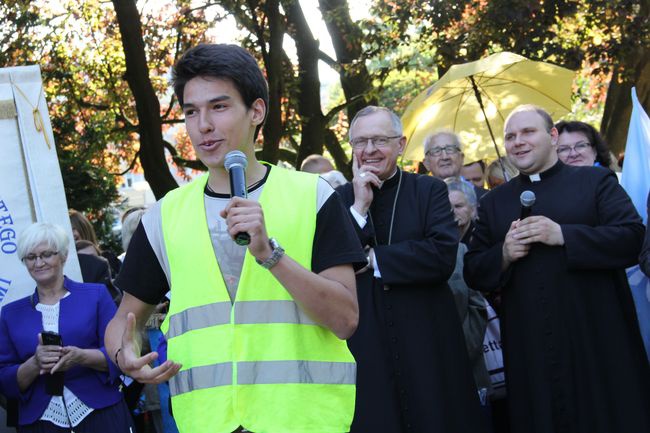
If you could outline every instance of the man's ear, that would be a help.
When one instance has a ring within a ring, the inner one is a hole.
[[[399,148],[398,154],[401,155],[403,154],[406,146],[406,137],[404,136],[402,136],[399,140],[398,144]]]
[[[258,125],[262,124],[265,118],[266,112],[266,106],[264,100],[258,97],[252,104],[249,110],[251,114],[251,120],[254,125]]]
[[[422,163],[427,170],[428,172],[432,172],[432,171],[429,165],[429,159],[425,156],[422,162]]]
[[[553,146],[557,146],[558,141],[559,137],[559,133],[557,129],[558,128],[553,127],[549,132],[551,136],[551,143]]]

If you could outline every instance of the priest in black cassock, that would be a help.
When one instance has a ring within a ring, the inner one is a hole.
[[[548,113],[535,106],[521,106],[512,112],[505,124],[505,146],[509,158],[522,174],[487,194],[482,200],[469,251],[465,257],[465,279],[471,287],[487,291],[502,287],[501,323],[512,433],[601,433],[650,432],[650,372],[642,344],[633,302],[624,269],[636,263],[644,233],[641,219],[613,173],[604,168],[567,166],[558,161],[556,150],[557,132]],[[526,189],[537,195],[530,216],[520,220],[521,208],[519,196]]]
[[[353,148],[354,180],[338,189],[356,222],[357,233],[368,254],[369,266],[356,274],[360,317],[358,329],[349,342],[349,346],[357,362],[357,394],[355,415],[350,432],[414,433],[473,433],[485,431],[476,389],[474,385],[458,314],[447,282],[454,268],[458,241],[458,230],[453,218],[445,184],[436,178],[408,173],[399,170],[396,162],[406,143],[399,118],[388,109],[370,106],[359,111],[350,125],[350,141]]]

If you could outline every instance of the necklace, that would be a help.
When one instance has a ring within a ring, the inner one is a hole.
[[[31,103],[29,99],[26,95],[18,85],[12,81],[11,83],[25,100],[32,109],[33,120],[36,131],[42,133],[46,142],[48,149],[51,149],[51,144],[47,133],[45,130],[42,115],[38,107],[40,100],[42,96],[42,82],[40,88],[39,88],[37,100],[35,105]]]
[[[388,241],[387,245],[390,245],[392,241],[393,225],[394,221],[394,217],[396,210],[396,206],[400,191],[401,187],[402,177],[402,171],[398,169],[398,182],[397,189],[394,200],[392,208],[390,223],[389,228],[389,234]],[[371,212],[369,209],[368,214],[369,218],[374,228],[374,224]],[[373,235],[375,245],[378,245],[378,240],[377,242],[376,234]]]

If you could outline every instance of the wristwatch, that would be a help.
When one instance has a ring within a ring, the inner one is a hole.
[[[284,250],[274,238],[270,238],[269,243],[272,249],[272,253],[270,257],[263,261],[256,258],[256,262],[263,267],[267,269],[270,269],[277,264],[285,252]]]

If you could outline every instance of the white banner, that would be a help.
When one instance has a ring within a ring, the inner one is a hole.
[[[502,349],[502,344],[500,328],[500,321],[495,311],[486,299],[486,304],[488,320],[484,341],[483,348],[485,364],[491,379],[492,387],[490,398],[497,399],[505,397],[506,393],[505,382],[505,374]]]
[[[33,222],[49,222],[63,226],[70,236],[69,255],[64,271],[66,275],[75,280],[81,281],[81,274],[74,246],[62,179],[55,148],[39,67],[34,65],[25,67],[0,68],[0,153],[0,306],[34,292],[35,285],[16,253],[17,238],[24,229]]]
[[[650,189],[650,118],[639,101],[636,92],[636,88],[632,88],[631,95],[633,108],[630,120],[625,151],[625,160],[622,171],[621,184],[628,194],[647,226],[648,224],[647,200]],[[628,280],[634,300],[639,324],[648,359],[650,362],[650,280],[637,265],[627,269]]]

